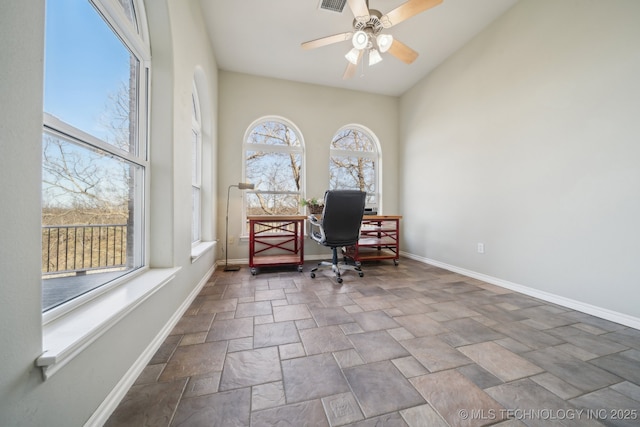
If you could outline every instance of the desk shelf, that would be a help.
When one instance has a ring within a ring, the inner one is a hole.
[[[400,235],[399,223],[402,216],[365,215],[363,218],[359,240],[357,245],[346,247],[342,254],[352,259],[358,264],[364,261],[392,259],[395,266],[399,263]]]
[[[304,244],[303,240],[304,234],[304,221],[307,216],[296,215],[274,216],[263,216],[248,216],[250,234],[249,245],[249,264],[252,276],[256,274],[259,267],[293,265],[298,267],[298,271],[302,273],[304,260]]]

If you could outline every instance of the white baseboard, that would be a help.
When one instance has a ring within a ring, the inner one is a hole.
[[[438,267],[508,289],[543,300],[552,303],[591,315],[636,329],[640,329],[640,318],[617,312],[551,293],[511,282],[455,266],[431,259],[417,256],[406,252],[401,252],[402,256],[421,262]]]
[[[151,342],[112,390],[109,394],[84,425],[86,427],[96,427],[103,426],[109,417],[119,404],[135,381],[165,340],[169,334],[207,282],[214,271],[214,267],[211,267],[198,284],[167,322],[157,335]]]

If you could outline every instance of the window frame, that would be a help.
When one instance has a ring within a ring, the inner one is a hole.
[[[129,52],[138,62],[137,71],[135,76],[137,93],[135,119],[137,123],[134,134],[129,137],[136,139],[135,152],[129,152],[102,140],[48,113],[43,110],[43,133],[52,135],[87,149],[97,150],[108,155],[121,159],[141,169],[141,181],[136,183],[134,221],[137,226],[133,227],[136,244],[135,263],[136,267],[117,278],[102,284],[91,290],[42,313],[43,326],[78,309],[92,300],[96,299],[149,270],[149,254],[147,249],[149,240],[149,205],[148,194],[150,194],[149,172],[150,168],[149,155],[149,112],[150,70],[151,56],[144,8],[141,0],[132,0],[132,5],[137,9],[134,14],[138,25],[132,23],[118,0],[87,0],[99,16]]]
[[[264,193],[275,194],[297,194],[300,201],[305,195],[306,182],[305,175],[306,168],[305,143],[303,134],[297,126],[290,120],[284,117],[275,115],[269,115],[263,116],[253,121],[246,129],[243,139],[243,147],[242,178],[245,183],[247,180],[247,152],[253,147],[260,147],[262,151],[268,151],[276,153],[299,153],[301,158],[300,167],[302,172],[300,176],[300,188],[298,192],[276,192],[270,191]],[[268,122],[279,122],[295,132],[300,143],[300,147],[291,147],[278,145],[254,144],[248,142],[249,137],[255,128],[260,125]],[[256,189],[245,191],[242,200],[242,216],[247,217],[247,194],[263,192]],[[249,234],[248,226],[242,228],[241,235],[242,238],[247,238]],[[267,150],[263,149],[267,146]]]
[[[202,124],[200,98],[195,80],[192,86],[192,100],[193,106],[192,113],[191,128],[192,136],[195,135],[196,141],[195,153],[192,150],[192,154],[195,158],[194,160],[192,156],[192,163],[191,168],[196,167],[194,172],[192,168],[192,226],[191,244],[193,249],[200,245],[203,239],[202,234],[203,230],[202,223],[203,219],[202,204],[202,170],[203,166],[202,151]],[[193,196],[195,190],[198,194],[198,202],[196,207]],[[194,241],[194,230],[197,230],[197,237]]]
[[[331,190],[331,166],[332,158],[334,153],[342,157],[357,157],[371,159],[374,161],[374,179],[375,191],[373,195],[373,202],[367,201],[366,207],[375,208],[381,212],[382,188],[381,190],[382,159],[380,142],[376,134],[368,128],[360,124],[351,123],[343,126],[334,133],[330,143],[329,156],[329,181],[328,186]],[[337,135],[348,130],[354,130],[367,136],[372,143],[375,151],[360,151],[339,149],[333,148],[333,142]]]

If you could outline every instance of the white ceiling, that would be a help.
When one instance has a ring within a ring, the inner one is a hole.
[[[220,69],[256,75],[396,96],[405,92],[514,4],[518,0],[445,0],[439,5],[384,31],[390,34],[419,53],[415,62],[408,65],[387,53],[383,54],[384,61],[371,67],[360,65],[354,77],[349,80],[341,79],[348,63],[344,57],[351,47],[350,40],[306,51],[300,46],[302,42],[352,30],[353,15],[347,3],[342,13],[320,10],[320,0],[200,0],[215,56]],[[405,0],[369,0],[369,7],[385,14],[406,1]]]

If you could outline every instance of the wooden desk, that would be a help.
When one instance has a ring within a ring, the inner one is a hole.
[[[399,223],[403,216],[397,215],[364,215],[360,233],[360,238],[357,245],[346,247],[344,251],[344,255],[352,259],[359,265],[362,261],[391,259],[397,266],[399,261],[400,241],[400,230]]]
[[[304,215],[283,215],[279,216],[260,215],[247,217],[249,224],[249,264],[252,276],[256,274],[259,267],[292,265],[297,265],[299,273],[303,271],[304,257],[304,222],[308,217]],[[364,215],[358,244],[344,249],[343,254],[359,264],[363,261],[391,259],[397,266],[399,261],[400,235],[399,223],[403,216],[395,215]]]
[[[278,216],[260,215],[258,216],[248,216],[250,233],[249,244],[249,265],[251,269],[251,274],[255,275],[258,267],[268,266],[297,265],[299,273],[303,271],[304,256],[304,222],[307,216],[301,215],[284,215]]]

